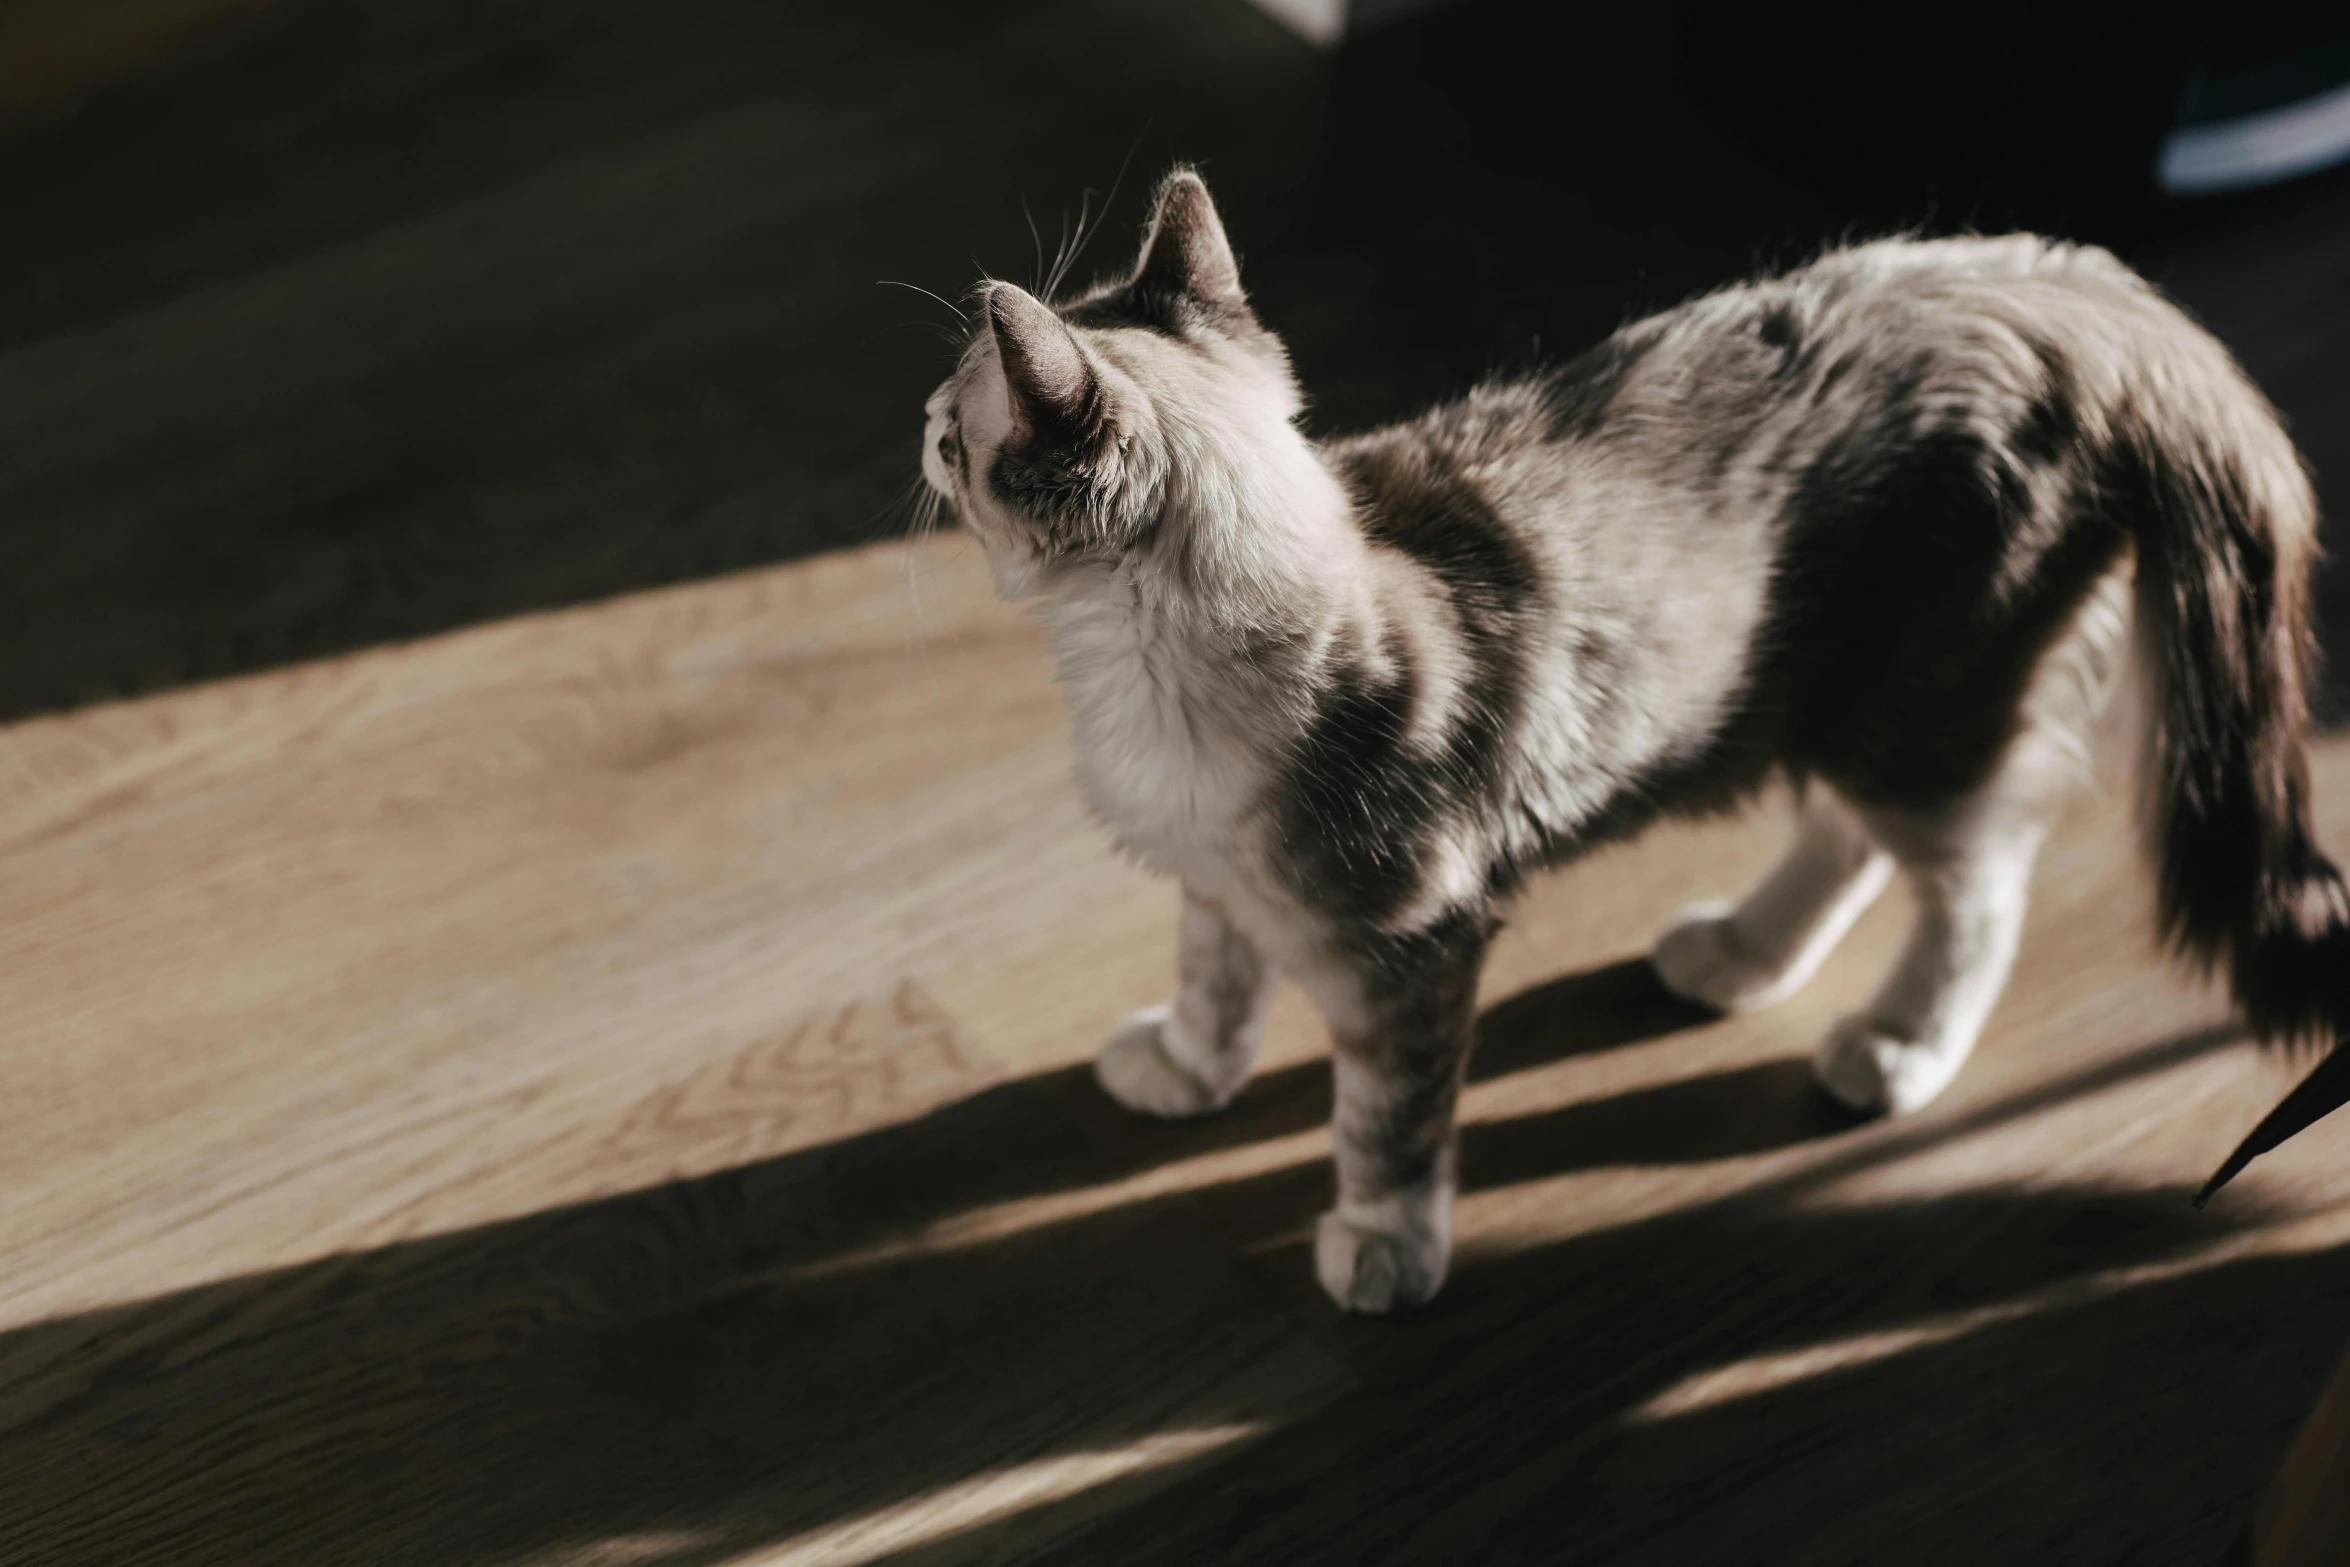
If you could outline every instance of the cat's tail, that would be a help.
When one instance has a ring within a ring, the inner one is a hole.
[[[2116,429],[2117,458],[2107,476],[2107,498],[2125,509],[2138,537],[2137,612],[2141,652],[2153,697],[2146,767],[2146,819],[2157,859],[2161,926],[2172,947],[2199,964],[2224,971],[2243,1014],[2262,1040],[2290,1047],[2330,1047],[2330,1054],[2245,1137],[2196,1198],[2198,1207],[2250,1162],[2350,1099],[2350,898],[2340,873],[2319,847],[2311,828],[2307,686],[2316,662],[2308,615],[2308,579],[2316,554],[2317,505],[2306,471],[2271,406],[2213,343],[2214,364],[2181,365]]]

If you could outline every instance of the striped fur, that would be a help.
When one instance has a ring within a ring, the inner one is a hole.
[[[1342,1305],[1381,1311],[1434,1293],[1448,1255],[1454,1115],[1484,945],[1523,877],[1666,814],[1723,810],[1784,774],[1807,802],[1789,857],[1742,905],[1693,909],[1659,942],[1657,970],[1677,990],[1721,1008],[1759,1004],[1792,990],[1898,866],[1920,895],[1918,929],[1880,994],[1822,1042],[1820,1081],[1858,1109],[1901,1112],[1929,1100],[1961,1065],[2007,975],[2034,853],[2111,697],[2136,667],[2151,699],[2146,772],[2165,923],[2186,955],[2226,966],[2251,1021],[2269,1037],[2339,1037],[2350,1016],[2350,914],[2307,825],[2305,597],[2316,515],[2303,469],[2271,410],[2219,346],[2107,253],[2026,236],[1863,245],[1637,322],[1553,373],[1491,383],[1412,422],[1320,445],[1298,431],[1301,398],[1280,343],[1253,315],[1205,186],[1186,170],[1165,182],[1135,271],[1055,306],[996,283],[962,365],[930,401],[924,474],[981,542],[1006,594],[1034,601],[1051,632],[1087,795],[1124,850],[1186,889],[1179,999],[1132,1022],[1102,1057],[1101,1080],[1121,1101],[1162,1116],[1215,1109],[1244,1083],[1273,975],[1302,983],[1329,1017],[1338,1050],[1337,1201],[1316,1245],[1321,1278]],[[2308,1104],[2350,1090],[2337,1054]]]

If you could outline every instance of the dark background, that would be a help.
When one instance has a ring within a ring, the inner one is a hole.
[[[2214,325],[2285,409],[2329,494],[2350,470],[2350,177],[2340,170],[2255,195],[2187,204],[2156,197],[2149,170],[2189,69],[2283,10],[2225,33],[2225,5],[1764,6],[1720,0],[1571,5],[1462,0],[1319,55],[1238,0],[708,0],[179,0],[169,29],[124,0],[49,8],[0,2],[0,58],[22,65],[0,101],[0,716],[16,716],[878,539],[905,525],[921,399],[950,362],[950,309],[888,279],[956,298],[982,271],[1033,282],[1080,211],[1102,216],[1076,276],[1126,260],[1152,180],[1177,157],[1206,167],[1265,317],[1289,339],[1325,430],[1396,417],[1494,367],[1574,350],[1627,317],[1850,235],[2032,226],[2113,244]]]

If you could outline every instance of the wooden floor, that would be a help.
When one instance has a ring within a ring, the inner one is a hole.
[[[2276,1466],[2350,1325],[2350,1124],[2322,1126],[2197,1214],[2186,1195],[2287,1079],[2234,1034],[2217,999],[2148,961],[2142,885],[2115,802],[2089,801],[2049,853],[2018,978],[1973,1066],[1927,1115],[1848,1128],[1809,1097],[1801,1056],[1887,955],[1900,910],[1880,909],[1802,997],[1753,1019],[1707,1023],[1661,995],[1636,956],[1683,899],[1735,889],[1773,849],[1772,819],[1666,831],[1538,884],[1499,947],[1467,1113],[1459,1267],[1436,1306],[1404,1321],[1343,1320],[1313,1286],[1302,1238],[1326,1197],[1327,1074],[1316,1026],[1285,996],[1264,1076],[1223,1119],[1172,1128],[1131,1121],[1097,1096],[1080,1065],[1121,1013],[1168,988],[1173,898],[1114,862],[1074,796],[1061,714],[1033,630],[992,602],[968,541],[954,534],[623,599],[0,730],[0,1553],[8,1567],[338,1563],[1591,1562],[2215,1563]],[[2324,835],[2350,848],[2350,740],[2320,758]]]
[[[2110,239],[2216,328],[2287,412],[2336,512],[2350,457],[2350,170],[2129,236],[1963,182],[1927,191],[1896,145],[1890,185],[1749,144],[1810,90],[1733,59],[1773,102],[1701,112],[1668,57],[1709,7],[1457,3],[1324,60],[1236,0],[711,0],[445,6],[417,0],[0,0],[0,720],[0,951],[0,1567],[1099,1562],[2217,1563],[2350,1333],[2350,1126],[2323,1126],[2198,1215],[2185,1195],[2290,1077],[2236,1038],[2216,997],[2149,961],[2143,888],[2114,802],[2089,802],[2048,857],[2028,952],[1980,1056],[1943,1104],[1905,1125],[1843,1126],[1809,1097],[1801,1057],[1888,955],[1902,911],[1879,910],[1807,994],[1763,1017],[1707,1023],[1658,993],[1636,956],[1675,906],[1736,888],[1773,852],[1773,820],[1667,831],[1538,885],[1499,950],[1468,1111],[1460,1266],[1437,1306],[1405,1322],[1342,1320],[1312,1285],[1303,1239],[1329,1192],[1319,1029],[1285,997],[1264,1079],[1221,1121],[1143,1126],[1102,1102],[1081,1065],[1121,1014],[1167,990],[1174,898],[1115,863],[1074,799],[1063,722],[1032,631],[992,603],[962,539],[769,564],[886,532],[946,313],[880,278],[956,293],[982,265],[1014,275],[1132,159],[1098,264],[1158,166],[1203,159],[1327,429],[1393,416],[1513,355],[1579,348],[1621,318],[1852,230],[2028,222]],[[2350,570],[2321,582],[2335,716],[2350,712]],[[2350,738],[2321,759],[2325,834],[2350,851]],[[1820,117],[1886,129],[1825,83]]]

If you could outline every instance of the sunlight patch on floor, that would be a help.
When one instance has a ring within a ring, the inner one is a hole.
[[[1012,1235],[1076,1221],[1132,1205],[1245,1180],[1330,1157],[1328,1128],[1318,1126],[1309,1130],[1234,1147],[1226,1146],[1194,1158],[1173,1162],[1107,1183],[965,1209],[891,1240],[829,1255],[789,1269],[788,1278],[813,1279],[997,1243]]]
[[[979,1474],[923,1495],[803,1534],[778,1546],[733,1560],[729,1567],[769,1567],[820,1562],[829,1567],[854,1567],[926,1545],[1063,1500],[1112,1481],[1190,1460],[1263,1433],[1265,1421],[1246,1421],[1155,1433],[1117,1448],[1061,1454]]]
[[[1955,1340],[1985,1329],[2055,1311],[2076,1310],[2123,1293],[2177,1279],[2250,1256],[2309,1255],[2342,1245],[2345,1213],[2338,1207],[2163,1261],[2095,1272],[1984,1306],[1930,1316],[1899,1327],[1830,1339],[1786,1351],[1749,1357],[1687,1376],[1634,1407],[1623,1419],[1630,1425],[1654,1424],[1778,1390],[1823,1375],[1843,1372]]]
[[[708,1538],[705,1532],[697,1530],[658,1530],[634,1532],[600,1541],[576,1558],[578,1567],[662,1567],[706,1552]]]

